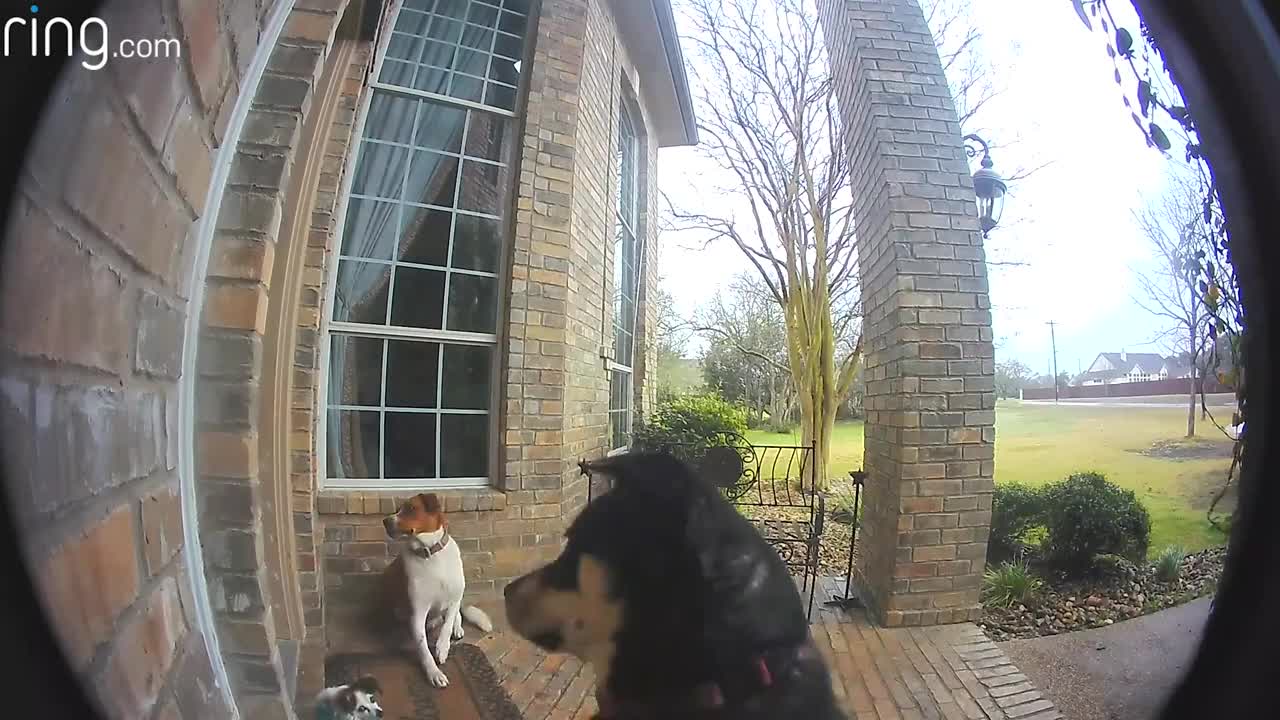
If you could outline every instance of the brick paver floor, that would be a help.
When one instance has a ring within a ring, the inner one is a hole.
[[[880,628],[868,622],[861,611],[846,613],[820,604],[843,586],[842,578],[828,578],[821,584],[813,621],[813,635],[828,660],[836,693],[851,718],[870,720],[1060,720],[1062,716],[976,625],[967,623],[919,628]],[[499,628],[483,638],[467,637],[485,651],[504,686],[527,720],[567,720],[590,717],[596,710],[593,672],[574,658],[546,655],[506,630],[504,619],[492,610]],[[334,626],[332,617],[329,632],[331,652],[348,651],[367,645],[351,631]]]

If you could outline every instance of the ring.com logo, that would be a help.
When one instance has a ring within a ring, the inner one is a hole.
[[[3,56],[8,57],[26,53],[33,57],[50,57],[61,54],[71,58],[78,50],[84,57],[80,63],[85,69],[99,70],[112,58],[175,58],[181,56],[181,43],[175,38],[124,38],[113,49],[107,24],[100,18],[88,17],[76,28],[66,18],[58,17],[41,18],[39,5],[33,4],[29,7],[30,15],[9,18],[3,25]]]

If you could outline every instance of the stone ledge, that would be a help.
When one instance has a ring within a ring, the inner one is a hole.
[[[384,515],[392,512],[416,493],[403,490],[375,490],[361,491],[339,490],[319,490],[317,494],[317,513],[323,515]],[[441,498],[446,512],[475,511],[501,511],[506,509],[508,504],[507,494],[495,488],[442,489],[436,490],[426,488],[421,492],[434,492]]]

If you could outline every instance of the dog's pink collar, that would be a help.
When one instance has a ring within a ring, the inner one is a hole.
[[[437,541],[429,546],[414,548],[412,552],[416,555],[425,559],[439,552],[446,547],[451,538],[446,530]]]
[[[597,703],[599,709],[596,717],[602,720],[624,720],[648,716],[632,703],[619,701],[605,687],[598,687],[596,693]],[[712,711],[722,709],[726,703],[724,692],[720,684],[716,682],[707,682],[696,686],[690,700],[692,705],[698,709]],[[770,667],[770,657],[764,654],[751,657],[750,664],[753,674],[753,683],[757,692],[771,687],[775,681],[775,669]],[[778,667],[804,653],[804,647],[799,650],[784,651],[781,658],[770,652],[776,659],[774,663]]]

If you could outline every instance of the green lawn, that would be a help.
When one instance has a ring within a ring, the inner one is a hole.
[[[1181,439],[1185,431],[1186,410],[1175,408],[1118,408],[1077,406],[1029,405],[1010,400],[997,405],[996,481],[1041,484],[1060,479],[1074,471],[1093,470],[1104,472],[1111,481],[1134,490],[1152,515],[1152,553],[1170,544],[1180,544],[1192,551],[1225,543],[1225,538],[1205,521],[1205,508],[1229,466],[1229,458],[1220,456],[1230,445],[1208,421],[1197,427],[1199,439],[1189,444]],[[862,465],[863,429],[861,421],[836,426],[831,473],[841,476]],[[1172,443],[1174,453],[1219,456],[1171,459],[1140,454],[1157,443]],[[784,443],[796,441],[796,436],[752,431],[748,438],[755,443]]]

